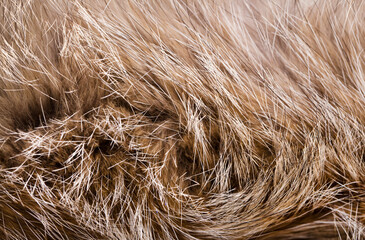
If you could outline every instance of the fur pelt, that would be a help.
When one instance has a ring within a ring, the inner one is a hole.
[[[84,0],[2,0],[0,7],[0,239],[294,239],[365,239],[365,234],[365,11],[365,1],[297,1],[151,0]]]

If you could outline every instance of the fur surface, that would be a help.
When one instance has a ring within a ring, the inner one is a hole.
[[[0,239],[365,239],[365,114],[364,1],[195,1],[175,0],[163,1],[129,0],[123,1],[1,0],[0,12]]]

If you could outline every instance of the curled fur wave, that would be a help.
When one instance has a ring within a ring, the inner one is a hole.
[[[196,1],[174,0],[164,1],[128,0],[124,1],[1,0],[0,10],[0,239],[365,239],[365,114],[364,1]]]

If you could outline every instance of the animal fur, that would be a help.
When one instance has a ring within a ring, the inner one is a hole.
[[[0,12],[0,239],[244,239],[365,239],[365,27],[364,1],[295,1],[141,0],[109,1],[84,0],[1,0]]]

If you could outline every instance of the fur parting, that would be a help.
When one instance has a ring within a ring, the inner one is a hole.
[[[1,0],[0,7],[0,239],[137,239],[350,239],[365,239],[365,7],[365,1],[341,0],[328,1],[254,0],[150,0],[46,0]]]

